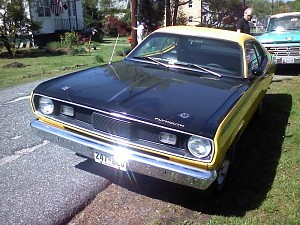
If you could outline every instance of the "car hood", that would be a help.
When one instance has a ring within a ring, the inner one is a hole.
[[[299,44],[300,40],[300,31],[298,30],[294,31],[290,31],[276,32],[276,31],[263,34],[256,38],[263,44],[270,43],[280,43],[282,42],[287,43],[285,42],[295,43]]]
[[[109,65],[88,69],[63,76],[44,82],[37,87],[34,92],[71,102],[111,112],[115,112],[145,121],[168,126],[191,132],[196,132],[200,134],[213,135],[221,119],[225,116],[243,92],[242,87],[247,88],[243,79],[223,77],[219,78],[212,75],[180,69],[172,69],[166,68],[160,65],[154,65],[143,63],[132,63],[123,61]]]

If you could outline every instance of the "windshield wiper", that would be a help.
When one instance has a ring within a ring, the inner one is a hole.
[[[172,65],[178,65],[187,67],[191,67],[195,68],[200,69],[206,72],[216,76],[219,77],[223,77],[219,73],[212,71],[202,66],[196,65],[198,64],[185,63],[177,61],[172,61]],[[168,68],[169,66],[167,64],[163,63],[160,61],[152,57],[146,56],[137,56],[132,58],[136,59],[140,59],[147,60],[151,61]]]
[[[178,61],[174,63],[174,65],[178,65],[182,66],[191,67],[203,70],[204,71],[209,73],[218,77],[222,77],[223,76],[218,73],[210,70],[202,66],[200,66],[196,64],[187,63],[179,62]]]
[[[147,60],[153,62],[154,62],[165,67],[167,67],[169,66],[156,59],[152,57],[146,56],[136,56],[132,58],[136,59],[140,59]]]

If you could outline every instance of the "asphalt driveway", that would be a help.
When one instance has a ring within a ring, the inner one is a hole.
[[[29,96],[31,91],[39,82],[29,84],[2,90],[0,90],[0,178],[0,218],[1,224],[10,225],[26,225],[30,224],[47,225],[61,224],[72,218],[77,211],[88,204],[98,193],[109,185],[108,180],[78,168],[85,159],[77,156],[72,152],[54,145],[35,136],[30,126],[30,122],[34,117],[31,111],[29,101]],[[83,165],[88,168],[89,164],[86,163]]]

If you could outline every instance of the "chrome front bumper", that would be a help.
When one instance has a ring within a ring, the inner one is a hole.
[[[208,188],[216,178],[217,174],[215,170],[209,171],[185,165],[138,152],[129,149],[125,149],[128,153],[127,170],[168,181],[179,184],[195,188],[204,190]],[[37,135],[43,138],[87,157],[94,159],[94,152],[101,153],[110,156],[117,154],[116,149],[117,145],[102,142],[83,135],[58,128],[44,123],[38,120],[31,121],[31,126]]]
[[[300,56],[274,56],[274,60],[276,64],[300,64]]]

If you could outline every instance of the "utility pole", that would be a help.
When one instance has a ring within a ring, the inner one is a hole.
[[[131,0],[131,27],[137,27],[137,0]],[[136,30],[132,28],[131,31],[131,35],[132,41],[131,46],[133,49],[136,45],[137,47],[137,32]]]

